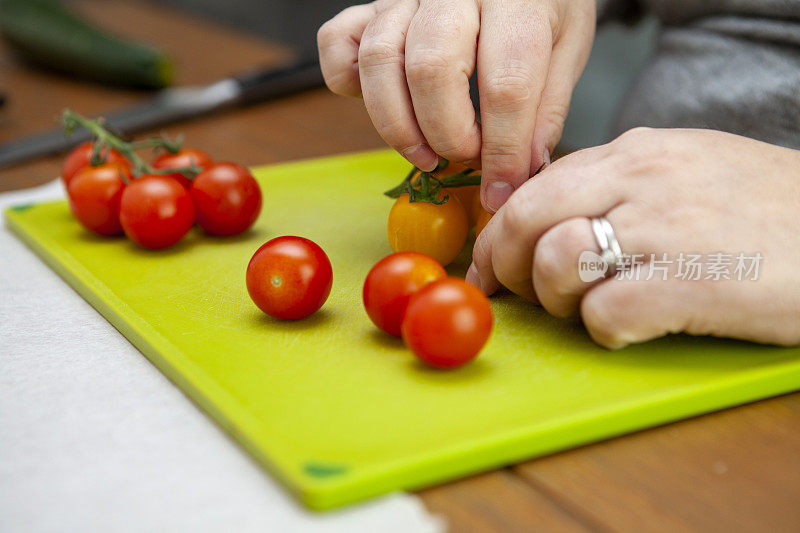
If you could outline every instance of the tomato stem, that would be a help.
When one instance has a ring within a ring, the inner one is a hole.
[[[448,195],[439,198],[439,193],[444,189],[480,185],[482,175],[474,169],[468,168],[441,178],[437,178],[430,172],[421,171],[418,167],[413,167],[400,184],[384,192],[385,197],[397,198],[404,194],[409,194],[409,202],[428,202],[440,205],[448,201]],[[433,173],[447,166],[448,161],[443,158]],[[543,170],[546,164],[544,163],[533,173],[534,177]],[[418,179],[414,179],[418,173]]]
[[[411,182],[414,176],[419,172],[418,168],[414,166],[408,173],[401,183],[389,190],[384,193],[386,195],[392,198],[396,198],[405,193],[411,194]]]
[[[144,141],[130,142],[124,140],[110,132],[104,125],[104,121],[102,117],[95,120],[89,119],[69,109],[64,109],[62,116],[62,124],[66,135],[81,127],[86,128],[94,137],[93,149],[91,163],[95,165],[105,162],[107,151],[113,148],[130,161],[133,166],[134,178],[144,174],[159,174],[166,175],[176,173],[182,174],[191,180],[203,169],[195,166],[159,169],[154,169],[135,153],[136,150],[145,147],[164,148],[172,153],[178,152],[183,141],[182,136],[174,140],[170,139],[164,134],[159,138],[154,137]]]
[[[412,168],[401,183],[384,193],[387,197],[396,198],[408,193],[410,202],[428,202],[440,205],[448,201],[449,195],[440,196],[441,189],[460,187],[480,184],[480,174],[473,174],[477,171],[468,168],[443,178],[437,178],[430,172],[421,171],[417,166]],[[446,167],[448,163],[447,159],[442,159],[433,172],[438,171]]]
[[[129,143],[132,150],[137,150],[143,148],[153,147],[155,150],[164,149],[169,153],[174,154],[180,151],[184,138],[183,134],[172,140],[165,132],[161,132],[160,137],[153,137],[140,141]]]

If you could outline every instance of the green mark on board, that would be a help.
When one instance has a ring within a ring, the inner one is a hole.
[[[23,212],[35,206],[37,204],[33,203],[23,203],[25,204],[20,204],[11,206],[10,205],[9,210],[16,212]]]
[[[348,469],[346,466],[342,465],[309,462],[304,464],[304,470],[307,475],[318,478],[323,478],[342,475],[346,473]]]

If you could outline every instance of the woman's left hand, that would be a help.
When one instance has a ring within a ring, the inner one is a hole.
[[[518,189],[492,219],[475,243],[474,261],[466,278],[490,295],[502,284],[514,292],[541,304],[552,314],[565,317],[579,311],[591,336],[600,344],[613,349],[676,332],[720,336],[787,345],[800,344],[800,152],[725,133],[705,130],[658,130],[641,128],[629,131],[611,143],[564,156]],[[581,281],[578,258],[585,250],[600,253],[589,218],[602,216],[610,222],[625,255],[641,267],[589,282]]]

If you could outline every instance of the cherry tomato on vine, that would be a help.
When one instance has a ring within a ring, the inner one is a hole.
[[[77,220],[86,228],[101,235],[109,236],[122,234],[123,230],[119,220],[120,202],[125,186],[124,175],[126,179],[130,179],[127,167],[116,163],[107,163],[97,166],[86,166],[77,172],[71,179],[67,190],[70,209]]]
[[[94,150],[92,142],[85,142],[75,148],[68,154],[63,163],[61,171],[61,177],[65,187],[68,188],[73,177],[82,169],[91,164],[91,158]],[[106,148],[101,151],[101,157],[105,157],[105,163],[117,163],[124,167],[129,173],[130,165],[126,158],[116,150]]]
[[[446,270],[434,259],[418,252],[400,252],[385,257],[373,266],[366,278],[363,288],[363,302],[368,315],[375,325],[389,334],[400,337],[402,321],[411,296],[417,291],[432,281],[446,277]]]
[[[464,245],[469,231],[467,214],[457,197],[451,195],[446,203],[439,205],[428,202],[409,202],[408,194],[403,194],[395,202],[389,214],[387,227],[389,243],[394,252],[415,251],[431,256],[445,267],[457,257]]]
[[[332,267],[327,255],[317,244],[306,238],[294,236],[282,236],[270,240],[258,249],[249,262],[246,273],[246,283],[249,295],[255,304],[266,314],[282,320],[295,320],[307,317],[317,311],[326,301],[330,293],[332,285]]]
[[[188,191],[176,180],[170,176],[154,175],[143,175],[133,181],[127,186],[122,194],[120,206],[120,221],[126,235],[140,246],[156,249],[168,247],[178,242],[190,230],[194,223],[194,207]]]
[[[190,167],[194,166],[204,170],[211,166],[213,162],[212,158],[206,153],[200,150],[189,148],[184,148],[175,153],[167,152],[161,154],[152,162],[151,167],[155,169],[182,168]],[[174,173],[169,175],[179,181],[182,185],[188,189],[192,186],[192,181],[184,175],[180,173]]]
[[[480,234],[491,219],[494,215],[481,207],[480,211],[477,218],[476,225],[476,237]]]
[[[468,219],[468,224],[470,228],[475,226],[479,209],[481,205],[479,195],[480,185],[471,185],[469,186],[456,187],[445,189],[446,194],[457,196],[462,204],[467,213]],[[447,166],[442,169],[432,172],[433,176],[440,179],[465,170],[467,166],[454,162],[448,162]]]
[[[402,326],[402,334],[405,344],[424,362],[437,368],[453,368],[464,364],[475,358],[488,340],[492,326],[492,316],[491,307],[487,297],[477,288],[461,279],[451,277],[435,281],[425,286],[411,297]]]
[[[480,201],[480,186],[476,185],[467,186],[450,188],[445,189],[446,194],[457,197],[461,203],[465,210],[468,218],[468,227],[475,227],[481,206]]]
[[[197,224],[212,235],[227,236],[239,234],[251,227],[259,215],[262,204],[261,190],[256,180],[246,168],[235,163],[223,162],[212,165],[195,178],[191,186],[190,193],[195,206]]]

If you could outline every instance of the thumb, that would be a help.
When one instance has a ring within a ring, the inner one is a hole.
[[[584,68],[589,56],[594,35],[594,11],[590,8],[590,12],[571,19],[556,42],[553,48],[548,75],[537,112],[532,144],[531,163],[531,174],[542,165],[550,163],[550,156],[560,140],[569,108],[573,90]]]

